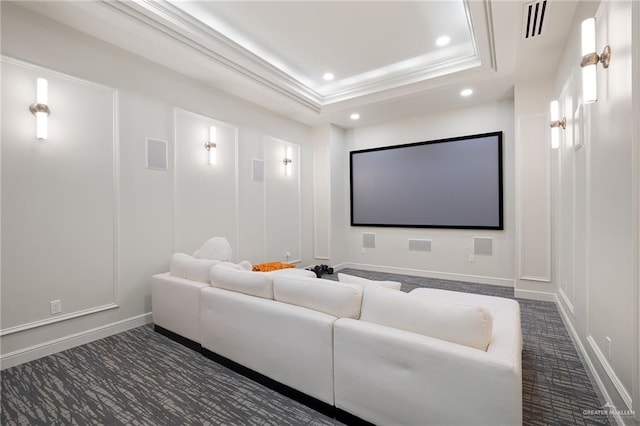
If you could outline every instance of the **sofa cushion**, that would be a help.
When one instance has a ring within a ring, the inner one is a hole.
[[[211,259],[198,259],[183,253],[176,253],[172,255],[170,266],[170,275],[177,277],[199,282],[209,283],[210,279],[210,270],[212,266],[220,263],[220,261]]]
[[[344,283],[359,284],[365,287],[368,286],[373,286],[384,287],[396,290],[400,290],[401,283],[396,281],[377,281],[364,278],[343,273],[338,273],[338,277],[339,281]]]
[[[232,257],[232,250],[230,245],[226,238],[222,237],[213,237],[205,242],[200,248],[193,253],[193,257],[203,259],[212,259],[222,261],[229,261]]]
[[[360,314],[363,290],[361,286],[336,282],[324,279],[288,276],[289,275],[274,275],[273,282],[274,300],[311,309],[337,317],[353,318],[357,319]]]
[[[433,302],[421,297],[416,297],[403,292],[392,291],[384,288],[365,287],[360,320],[416,333],[467,346],[486,351],[492,337],[492,316],[488,310],[480,306]]]
[[[273,288],[271,276],[255,272],[245,270],[234,264],[225,264],[216,265],[210,269],[210,280],[211,286],[231,291],[242,293],[267,299],[273,299]]]
[[[277,276],[290,276],[312,278],[317,278],[316,274],[310,270],[295,268],[288,268],[284,269],[280,269],[262,273],[272,277]]]

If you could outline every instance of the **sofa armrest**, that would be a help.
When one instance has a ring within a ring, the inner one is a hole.
[[[422,335],[362,321],[342,318],[336,321],[334,328],[334,364],[335,402],[337,407],[376,424],[412,425],[419,424],[520,424],[522,419],[522,386],[520,352],[510,360],[495,356],[490,353]]]
[[[201,343],[200,318],[200,290],[210,285],[173,276],[168,273],[151,276],[151,285],[153,323],[197,343]]]

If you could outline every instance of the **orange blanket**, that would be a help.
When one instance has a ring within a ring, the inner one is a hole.
[[[282,269],[291,268],[295,268],[296,266],[295,264],[276,262],[270,262],[266,263],[253,265],[252,270],[260,272],[265,272]]]

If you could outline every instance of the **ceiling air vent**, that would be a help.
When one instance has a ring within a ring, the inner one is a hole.
[[[525,4],[523,12],[523,38],[528,39],[542,35],[543,24],[546,10],[547,0],[542,1],[536,1]]]

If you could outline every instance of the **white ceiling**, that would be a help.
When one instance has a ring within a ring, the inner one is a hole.
[[[573,1],[548,0],[542,33],[528,39],[523,39],[523,13],[528,5],[520,0],[495,1],[471,0],[419,1],[194,1],[137,0],[133,1],[49,2],[26,2],[21,5],[194,78],[311,125],[330,123],[350,127],[512,97],[514,81],[521,79],[547,79],[553,75],[576,5]],[[443,47],[436,46],[436,38],[447,35],[452,42]],[[458,95],[462,88],[474,89],[473,95],[464,99]],[[328,83],[322,78],[325,72],[332,72],[336,78]],[[348,117],[355,111],[362,117],[355,122]]]

